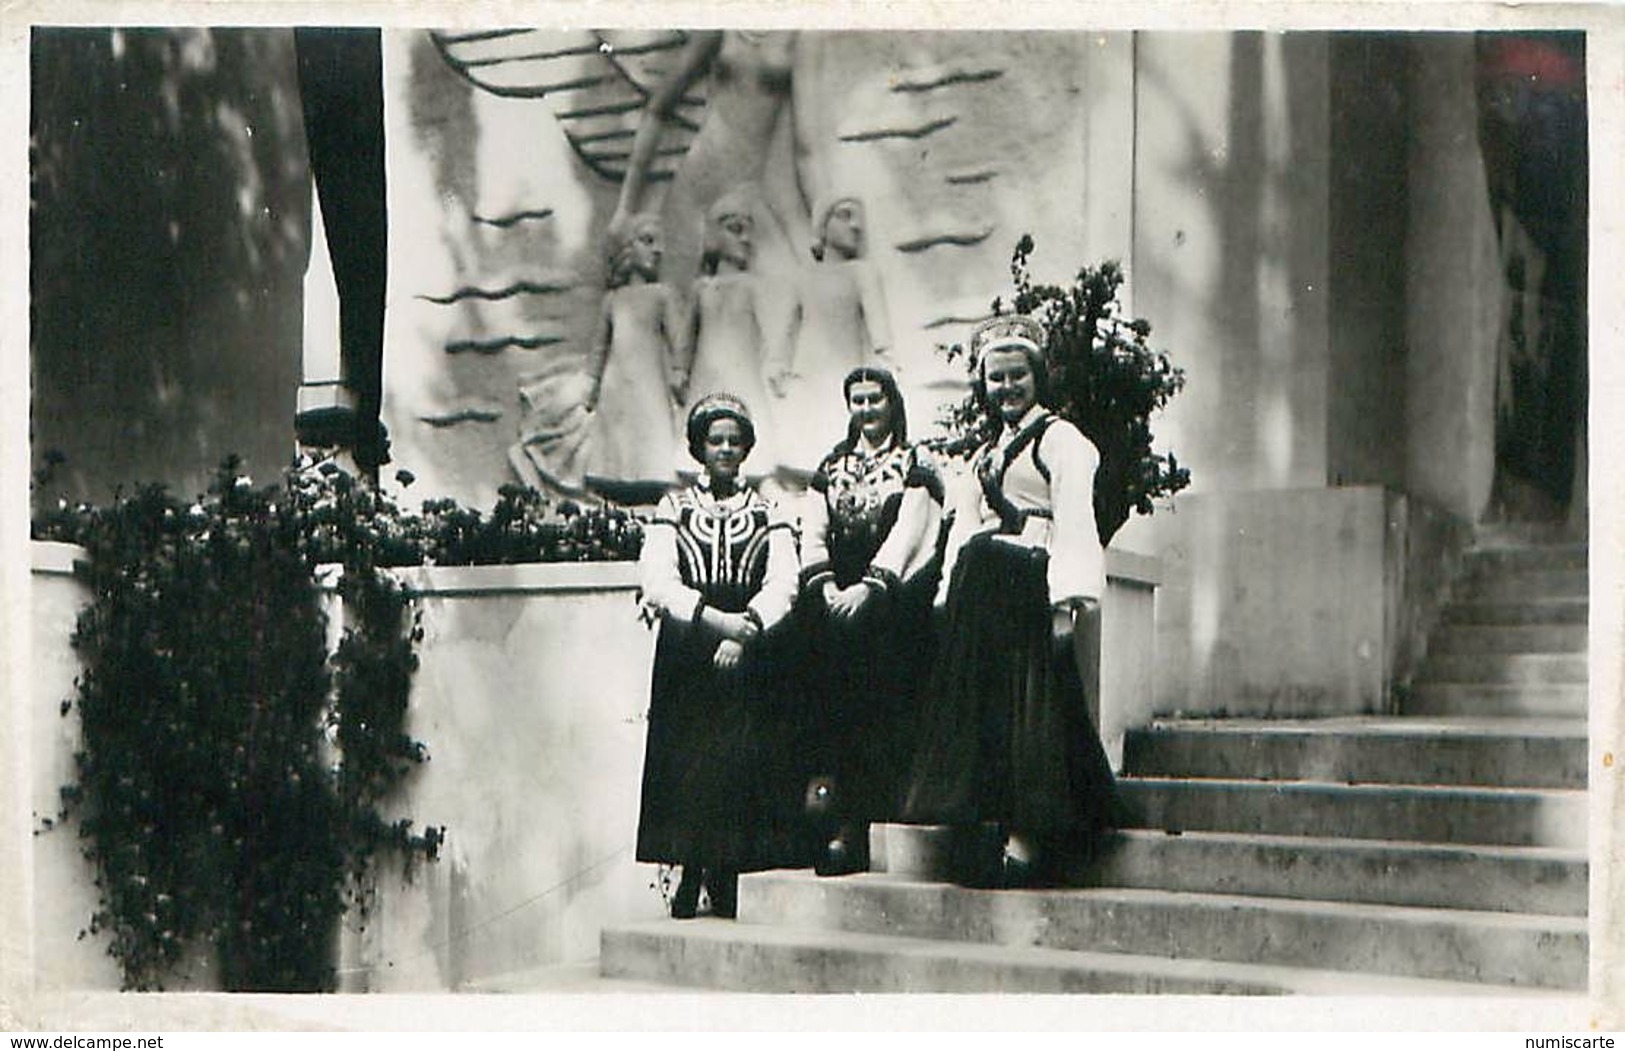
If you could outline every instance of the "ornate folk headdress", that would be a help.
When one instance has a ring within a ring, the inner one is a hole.
[[[726,392],[716,392],[702,397],[689,412],[686,427],[686,438],[690,453],[697,461],[703,459],[701,451],[711,424],[719,418],[731,418],[737,420],[744,433],[747,449],[753,447],[755,442],[755,430],[749,409],[740,398]]]
[[[988,351],[1020,349],[1030,356],[1041,356],[1045,337],[1042,325],[1034,319],[1025,315],[1014,314],[997,316],[981,323],[973,331],[970,343],[971,355],[979,362]]]

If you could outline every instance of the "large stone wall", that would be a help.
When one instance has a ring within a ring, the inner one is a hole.
[[[1422,501],[1373,486],[1196,494],[1180,501],[1178,539],[1163,550],[1164,581],[1157,595],[1157,713],[1280,718],[1391,713],[1395,687],[1406,684],[1423,655],[1426,634],[1451,583],[1470,532],[1459,518]]]
[[[962,393],[962,375],[937,352],[938,345],[960,341],[997,295],[1009,293],[1009,255],[1021,233],[1037,235],[1036,273],[1057,280],[1082,263],[1128,256],[1133,132],[1132,48],[1129,36],[1060,33],[808,32],[784,42],[793,58],[778,95],[764,99],[713,76],[694,87],[709,101],[691,112],[701,128],[644,203],[663,217],[666,249],[659,280],[691,299],[705,209],[734,179],[755,174],[757,241],[752,271],[761,276],[765,341],[781,339],[812,258],[803,251],[816,198],[851,193],[866,206],[865,256],[883,290],[885,323],[917,433],[928,430],[939,406]],[[547,427],[553,399],[570,397],[589,350],[605,286],[605,239],[620,187],[616,172],[588,162],[568,137],[580,133],[580,95],[537,88],[614,71],[579,59],[527,59],[577,49],[588,35],[544,31],[490,41],[405,31],[385,34],[392,267],[385,405],[397,463],[418,476],[418,488],[487,504],[500,484],[518,477],[509,459],[517,441]],[[781,434],[813,425],[826,447],[839,437],[839,390],[829,390],[833,425],[813,405],[776,399],[762,410]],[[777,105],[777,123],[765,140],[750,139],[743,130]],[[641,39],[609,32],[603,41],[628,50]],[[634,112],[621,122],[622,135],[639,124]]]
[[[1192,471],[1193,493],[1321,485],[1326,481],[1327,343],[1327,179],[1328,105],[1325,35],[1141,33],[1136,53],[1135,185],[1133,278],[1135,311],[1152,320],[1155,335],[1186,371],[1188,384],[1154,429]]]
[[[1158,599],[1159,710],[1281,715],[1382,710],[1414,659],[1431,604],[1469,525],[1483,513],[1493,472],[1494,331],[1499,300],[1491,219],[1474,127],[1472,39],[1463,35],[1147,34],[1138,37],[1133,281],[1136,311],[1149,317],[1189,381],[1154,430],[1192,471],[1192,485],[1169,512],[1128,523],[1119,542],[1160,555],[1167,578]],[[1418,499],[1396,503],[1401,528],[1385,539],[1382,487]]]

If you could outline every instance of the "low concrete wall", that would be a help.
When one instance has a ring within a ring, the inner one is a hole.
[[[601,927],[661,915],[656,868],[632,860],[654,636],[636,617],[634,565],[614,563],[421,569],[409,572],[410,584],[420,592],[425,636],[411,703],[411,732],[430,747],[431,760],[411,775],[398,807],[399,816],[448,828],[443,856],[404,878],[395,870],[383,872],[368,916],[348,919],[340,951],[340,983],[344,991],[412,992],[477,988],[487,978],[596,958]],[[68,639],[85,592],[71,576],[72,547],[35,544],[32,806],[43,816],[55,812],[57,788],[69,779],[78,720],[57,714],[79,668]],[[35,975],[41,990],[116,989],[118,973],[100,938],[76,939],[96,903],[91,874],[71,828],[34,839]],[[1157,565],[1147,557],[1111,550],[1102,634],[1102,730],[1114,757],[1121,754],[1122,732],[1149,719],[1154,696],[1153,611]],[[192,987],[208,988],[212,977],[200,968]]]
[[[1117,550],[1107,550],[1107,594],[1102,605],[1100,676],[1101,710],[1097,713],[1098,727],[1114,768],[1121,768],[1124,735],[1128,730],[1149,724],[1155,710],[1157,670],[1159,666],[1155,635],[1155,611],[1161,575],[1159,561],[1146,555]]]
[[[1393,708],[1395,687],[1409,680],[1470,533],[1463,522],[1414,499],[1373,486],[1180,496],[1179,513],[1166,518],[1160,551],[1167,575],[1156,606],[1158,658],[1165,673],[1158,676],[1155,712],[1264,717],[1327,716],[1385,712]]]
[[[32,544],[31,604],[32,672],[25,726],[31,745],[29,787],[30,821],[38,829],[41,819],[54,818],[60,808],[59,789],[73,777],[73,756],[82,742],[76,715],[60,711],[62,703],[73,698],[80,666],[70,642],[78,612],[88,597],[87,589],[72,576],[72,559],[84,556],[80,548],[54,543]],[[81,855],[77,826],[67,825],[32,836],[32,941],[34,978],[37,990],[118,989],[120,981],[119,967],[108,953],[106,938],[78,937],[98,905],[92,871]]]
[[[448,827],[444,855],[408,881],[385,877],[367,928],[346,938],[341,978],[344,990],[409,991],[463,988],[477,979],[596,956],[601,925],[659,916],[664,905],[653,885],[658,870],[632,861],[654,634],[636,618],[634,566],[626,563],[424,569],[411,575],[422,596],[424,639],[412,698],[411,731],[430,748],[431,760],[412,776],[401,810],[416,820]]]
[[[1471,542],[1473,530],[1468,521],[1416,496],[1387,491],[1385,497],[1389,543],[1384,575],[1391,585],[1386,588],[1385,633],[1387,640],[1385,668],[1389,689],[1396,705],[1403,697],[1426,651],[1428,633],[1437,625],[1440,613],[1462,571],[1462,554]]]

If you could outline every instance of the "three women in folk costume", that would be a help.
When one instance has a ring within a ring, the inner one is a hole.
[[[1105,564],[1091,509],[1098,452],[1074,426],[1044,408],[1043,330],[1031,319],[1012,315],[985,322],[972,337],[976,392],[996,427],[951,501],[929,452],[908,442],[903,398],[887,370],[854,368],[841,383],[849,431],[815,470],[803,513],[800,558],[789,522],[739,478],[755,436],[748,407],[727,395],[702,399],[688,416],[689,449],[705,470],[700,482],[665,498],[648,530],[641,572],[646,605],[662,622],[653,679],[637,858],[684,866],[671,913],[693,916],[702,884],[709,887],[714,915],[733,916],[738,872],[808,863],[828,876],[866,869],[869,822],[886,820],[983,830],[1003,845],[995,864],[967,866],[961,880],[988,887],[1061,884],[1077,880],[1113,819],[1114,784],[1076,659],[1078,634],[1098,633]],[[814,834],[797,818],[803,784]],[[951,504],[946,546],[941,543],[946,502]]]

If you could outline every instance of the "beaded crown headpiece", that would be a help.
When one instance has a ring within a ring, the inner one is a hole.
[[[689,411],[685,429],[689,452],[695,460],[703,462],[703,447],[707,433],[715,420],[722,418],[732,418],[740,423],[748,449],[755,446],[754,424],[748,408],[740,398],[724,392],[717,392],[702,397]]]
[[[988,351],[1020,349],[1032,355],[1041,355],[1045,337],[1042,325],[1034,319],[1025,315],[1014,314],[998,316],[984,321],[973,330],[970,341],[971,353],[979,361]]]
[[[732,416],[747,424],[753,424],[749,409],[740,398],[725,392],[717,392],[702,397],[689,412],[689,422],[691,426],[701,419],[708,420],[720,416]]]

